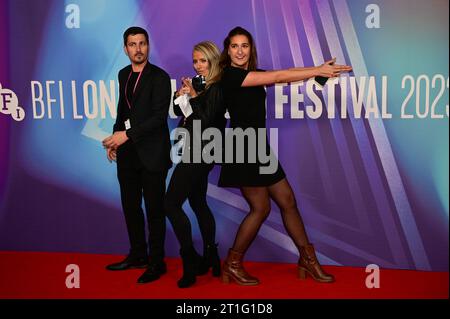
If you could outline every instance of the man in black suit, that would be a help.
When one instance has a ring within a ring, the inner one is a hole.
[[[143,275],[138,279],[138,283],[144,283],[156,280],[167,271],[164,259],[164,245],[166,224],[163,207],[166,184],[167,171],[171,167],[170,152],[171,147],[167,120],[168,111],[171,100],[171,87],[169,75],[162,69],[148,62],[149,44],[147,31],[138,27],[131,27],[124,32],[124,50],[132,63],[119,71],[119,98],[117,116],[112,135],[103,140],[103,145],[106,149],[108,160],[117,160],[117,170],[120,187],[122,207],[124,212],[131,249],[129,254],[123,261],[106,266],[108,270],[124,270],[132,268],[147,268]],[[141,205],[143,196],[144,197],[149,233],[147,254],[147,242],[145,236],[145,221]]]

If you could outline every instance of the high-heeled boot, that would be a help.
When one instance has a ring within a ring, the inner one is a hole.
[[[244,255],[243,254],[232,249],[229,249],[228,255],[223,265],[221,278],[223,283],[229,283],[231,278],[237,283],[241,285],[259,285],[259,280],[253,276],[249,275],[243,266],[242,261]]]
[[[199,268],[199,270],[197,274],[200,275],[206,274],[209,270],[209,268],[212,268],[212,274],[215,278],[220,276],[220,267],[221,269],[220,259],[217,248],[218,244],[208,244],[204,246],[203,256],[203,260]]]
[[[193,246],[183,248],[179,251],[182,258],[183,270],[183,274],[182,279],[178,280],[177,284],[179,288],[186,288],[192,286],[196,281],[196,277],[201,261],[202,263],[202,258],[196,251]]]
[[[300,247],[300,258],[298,262],[298,275],[300,279],[306,279],[306,276],[309,275],[315,280],[322,283],[330,283],[335,281],[334,276],[327,273],[323,270],[317,259],[314,248],[312,244],[308,244],[308,245]]]

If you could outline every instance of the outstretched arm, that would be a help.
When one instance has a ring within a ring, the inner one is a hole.
[[[312,67],[300,68],[302,67],[263,72],[253,71],[249,72],[242,84],[243,87],[257,86],[264,85],[269,85],[279,83],[295,82],[311,78],[316,76],[331,77],[337,77],[343,72],[348,72],[352,70],[351,66],[333,64],[336,59],[334,58],[317,67]]]

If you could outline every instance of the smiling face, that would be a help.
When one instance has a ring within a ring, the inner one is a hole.
[[[231,66],[247,69],[248,67],[249,61],[251,54],[251,46],[248,38],[244,35],[236,35],[230,38],[230,44],[228,48],[228,54],[231,60]]]
[[[208,76],[210,67],[209,63],[205,55],[202,52],[195,50],[193,52],[193,66],[197,74],[206,77]]]
[[[135,35],[130,35],[128,36],[126,45],[124,49],[131,62],[136,65],[139,65],[146,62],[148,58],[149,48],[148,43],[144,34],[137,34]]]

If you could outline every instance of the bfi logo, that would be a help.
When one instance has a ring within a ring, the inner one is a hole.
[[[16,121],[22,121],[25,117],[25,112],[23,108],[19,106],[19,102],[16,94],[11,90],[2,87],[0,82],[0,112],[4,114],[9,115]]]

